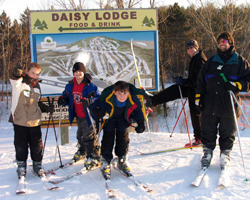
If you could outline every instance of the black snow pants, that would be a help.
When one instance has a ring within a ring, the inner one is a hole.
[[[40,126],[32,127],[18,126],[20,125],[13,124],[14,126],[14,143],[16,154],[16,160],[19,161],[26,161],[28,157],[28,149],[30,146],[30,151],[31,159],[34,161],[38,161],[38,162],[42,161],[42,152],[43,146],[42,139],[42,135]]]
[[[95,158],[99,158],[100,156],[100,150],[96,135],[94,131],[93,127],[89,127],[86,118],[82,118],[76,117],[77,121],[78,128],[77,133],[77,138],[78,142],[80,145],[80,150],[81,154],[87,154],[87,158],[90,157]]]
[[[229,118],[227,118],[211,115],[206,115],[202,114],[201,119],[201,125],[202,139],[201,139],[204,146],[210,149],[214,150],[216,146],[217,133],[219,132],[219,140],[220,150],[232,150],[233,144],[235,140],[236,125],[233,117]]]
[[[129,126],[128,122],[124,119],[124,114],[122,114],[118,116],[120,117],[115,116],[109,120],[109,121],[104,128],[103,139],[102,137],[101,148],[101,153],[102,157],[104,157],[107,162],[111,161],[113,157],[112,153],[114,144],[115,144],[115,154],[119,157],[121,157],[127,154],[129,145],[129,137],[128,130],[127,130]]]

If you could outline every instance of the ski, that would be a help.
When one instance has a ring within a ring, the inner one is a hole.
[[[44,84],[60,87],[65,88],[66,84],[68,83],[66,82],[55,81],[47,79],[39,78],[39,81],[43,84]]]
[[[109,198],[117,197],[116,191],[114,189],[110,179],[106,180],[105,181],[106,193]]]
[[[57,190],[59,187],[52,184],[51,184],[45,175],[45,174],[40,178],[42,179],[40,179],[46,188],[51,191],[52,190]]]
[[[201,183],[208,169],[208,167],[203,167],[200,171],[198,175],[191,184],[193,186],[198,187]]]
[[[32,170],[32,172],[35,176],[39,178],[39,179],[42,183],[46,189],[52,191],[52,190],[56,190],[60,187],[56,186],[55,186],[49,182],[49,181],[45,174],[44,174],[40,177],[38,177],[36,173]]]
[[[192,148],[188,147],[183,147],[175,148],[164,150],[149,152],[143,152],[138,149],[137,150],[140,155],[148,155],[161,153],[168,152],[176,151],[181,150],[196,148],[198,148],[202,147],[201,145],[199,146],[192,146]]]
[[[86,169],[86,167],[83,168],[79,171],[74,173],[67,176],[65,176],[55,180],[49,180],[49,183],[56,184],[57,184],[70,179],[76,176],[83,174],[85,174],[100,167],[102,165],[98,164],[97,165],[93,167],[90,169]]]
[[[26,192],[26,186],[25,177],[23,176],[22,175],[18,182],[18,184],[16,190],[16,194],[25,194]]]
[[[118,169],[117,164],[117,158],[115,158],[114,160],[113,158],[112,164],[114,169],[118,170],[121,174],[128,178],[133,184],[142,190],[149,193],[150,192],[154,191],[153,190],[143,183],[138,179],[134,177],[134,176],[130,171],[129,174],[126,174],[122,171]]]
[[[220,175],[219,179],[218,180],[218,188],[222,188],[221,189],[228,187],[229,185],[230,180],[226,169],[222,169]]]
[[[70,160],[64,164],[60,166],[54,168],[46,171],[45,172],[46,175],[51,174],[56,174],[54,172],[60,169],[62,169],[66,168],[75,164],[76,162],[75,163],[73,159],[72,159]]]

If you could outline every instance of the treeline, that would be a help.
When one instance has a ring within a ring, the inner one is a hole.
[[[197,40],[200,47],[208,58],[216,53],[217,45],[216,39],[219,34],[224,31],[230,31],[235,38],[237,52],[248,60],[250,60],[250,10],[248,6],[236,6],[232,3],[227,3],[232,1],[226,1],[225,5],[221,6],[220,8],[208,3],[205,6],[200,0],[200,4],[194,4],[187,8],[181,7],[176,3],[173,5],[158,8],[159,49],[161,80],[162,83],[172,79],[175,76],[180,75],[185,76],[185,71],[187,70],[190,59],[185,49],[185,43],[189,40],[193,38]],[[13,23],[4,11],[0,16],[0,78],[6,83],[9,79],[9,75],[17,62],[28,63],[31,61],[29,29],[29,12],[28,7],[20,17],[20,23],[15,19]]]

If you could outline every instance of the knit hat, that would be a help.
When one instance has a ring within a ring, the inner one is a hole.
[[[79,62],[76,62],[73,66],[73,73],[77,71],[78,70],[82,71],[85,75],[86,73],[86,69],[83,63]]]
[[[190,40],[186,43],[185,48],[186,48],[193,46],[197,51],[199,48],[199,46],[197,41],[193,39]]]

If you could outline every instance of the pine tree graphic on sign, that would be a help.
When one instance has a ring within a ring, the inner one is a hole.
[[[44,28],[48,29],[47,24],[44,20],[43,20],[42,24],[41,21],[38,19],[37,19],[34,25],[34,29],[37,29],[44,30]]]
[[[142,22],[142,26],[149,26],[147,27],[155,26],[155,23],[152,17],[151,16],[150,21],[146,15]]]

